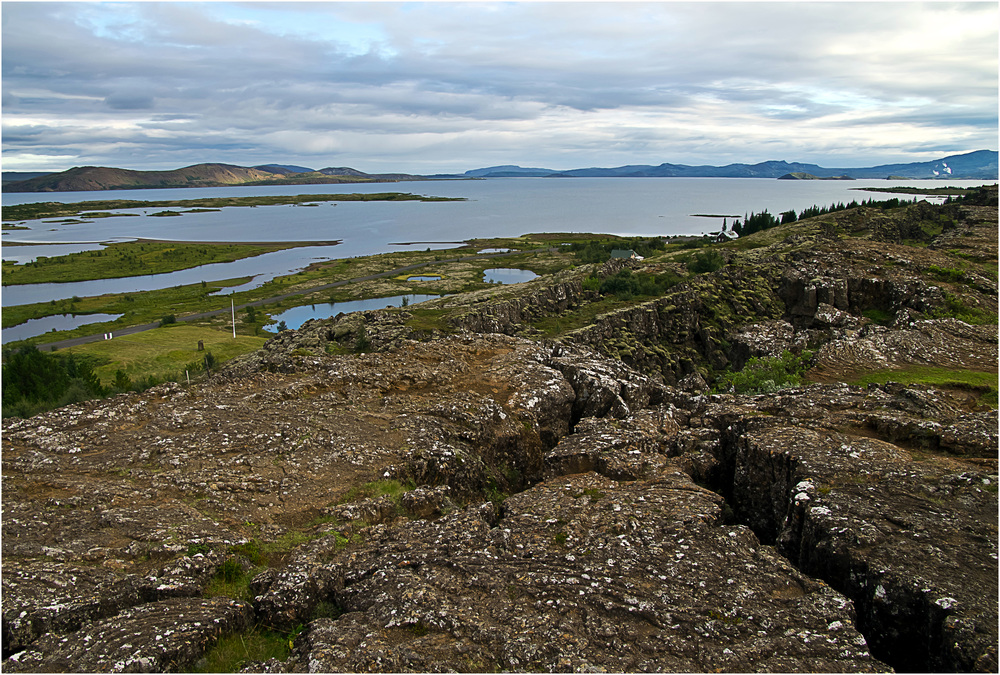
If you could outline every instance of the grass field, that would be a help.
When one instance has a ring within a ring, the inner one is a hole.
[[[998,403],[998,373],[925,366],[912,366],[906,369],[873,371],[858,378],[856,384],[884,384],[890,381],[908,385],[915,384],[923,384],[946,389],[960,389],[980,393],[982,403],[996,407]]]
[[[111,385],[115,378],[115,372],[120,369],[133,380],[154,376],[160,379],[167,377],[183,378],[185,369],[200,372],[205,353],[210,351],[218,364],[260,348],[268,337],[240,336],[234,339],[231,332],[200,326],[174,324],[169,326],[109,340],[68,348],[59,352],[91,356],[103,364],[94,370],[105,386]],[[203,340],[205,351],[200,353],[197,348],[199,340]]]

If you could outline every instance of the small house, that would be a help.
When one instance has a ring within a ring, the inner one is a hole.
[[[645,259],[634,252],[636,251],[630,250],[615,249],[611,251],[611,259],[618,258],[640,260]]]

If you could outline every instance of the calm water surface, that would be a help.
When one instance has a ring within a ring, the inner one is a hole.
[[[70,283],[29,284],[3,287],[2,306],[10,306],[69,298],[74,296],[85,297],[113,293],[126,293],[153,290],[182,285],[252,276],[255,280],[234,288],[226,288],[223,293],[254,288],[277,276],[293,273],[315,262],[340,257],[338,246],[318,246],[287,249],[227,263],[216,263],[170,273],[113,279],[104,279]]]
[[[2,329],[2,343],[6,343],[38,336],[50,331],[68,330],[88,324],[113,321],[124,315],[121,314],[100,314],[77,315],[67,314],[50,316],[37,319],[32,319],[13,327]]]
[[[409,294],[390,297],[333,303],[319,303],[292,308],[273,316],[272,323],[276,324],[283,321],[289,329],[297,329],[306,321],[312,319],[323,319],[333,317],[340,313],[347,313],[396,307],[402,306],[404,299],[410,305],[437,298],[442,296],[423,294]]]
[[[516,284],[531,281],[539,276],[532,271],[513,268],[494,268],[484,270],[484,280],[486,283],[511,284]]]
[[[263,280],[299,269],[318,259],[354,257],[400,249],[401,244],[438,249],[447,245],[426,242],[459,242],[473,237],[514,236],[537,232],[595,232],[632,236],[700,234],[720,229],[721,217],[704,218],[694,214],[734,217],[767,209],[773,214],[790,209],[890,196],[856,191],[850,188],[899,185],[906,182],[878,180],[836,181],[785,181],[770,179],[684,178],[582,178],[566,179],[520,178],[467,181],[426,181],[386,184],[238,187],[29,194],[3,193],[3,205],[48,201],[74,202],[116,199],[163,200],[232,196],[399,192],[467,199],[462,202],[331,202],[313,206],[232,207],[209,213],[191,213],[169,218],[151,216],[104,218],[78,224],[25,221],[31,230],[4,232],[3,241],[43,242],[50,245],[142,237],[186,241],[297,241],[342,240],[342,244],[329,250],[306,248],[169,274],[74,284],[49,284],[4,289],[3,306],[112,292],[131,292],[245,276],[259,276]],[[929,187],[937,185],[976,186],[985,181],[911,181],[912,186]],[[3,255],[25,256],[20,247],[4,247]]]

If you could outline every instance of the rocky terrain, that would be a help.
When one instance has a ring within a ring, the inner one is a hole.
[[[685,279],[664,293],[579,321],[599,298],[586,278],[682,269],[677,257],[581,267],[523,284],[455,296],[409,308],[343,315],[284,332],[207,380],[67,407],[3,425],[3,670],[10,672],[175,672],[203,668],[226,637],[274,632],[291,644],[283,657],[242,661],[244,672],[726,671],[997,671],[997,411],[975,386],[853,382],[867,372],[921,368],[997,372],[997,213],[995,189],[961,205],[915,205],[890,213],[860,208],[755,234],[740,246],[720,247],[725,266]],[[804,384],[781,388],[772,382],[742,394],[719,386],[723,374],[786,352],[811,356]],[[557,335],[542,329],[553,316],[567,324]]]

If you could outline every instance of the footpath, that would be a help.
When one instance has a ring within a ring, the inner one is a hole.
[[[431,261],[414,264],[374,274],[330,283],[299,290],[235,306],[235,310],[241,310],[251,306],[257,307],[282,301],[286,299],[339,287],[352,283],[393,276],[424,267],[446,263],[454,263],[486,258],[498,258],[525,253],[522,251],[510,251],[506,252],[479,254],[452,259]],[[98,341],[106,339],[107,333],[67,339],[38,346],[39,351],[51,351]],[[176,317],[178,322],[196,321],[232,312],[233,308],[223,308]],[[111,334],[115,337],[130,335],[160,327],[159,321],[145,324],[118,329]]]

